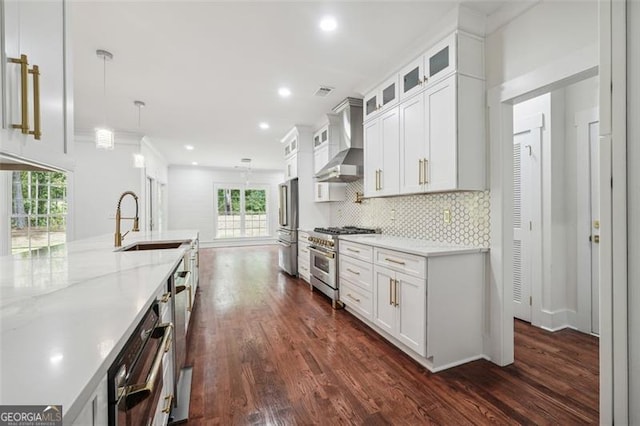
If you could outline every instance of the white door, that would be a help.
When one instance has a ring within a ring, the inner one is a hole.
[[[364,152],[365,156],[364,167],[364,192],[366,196],[375,196],[378,188],[378,172],[380,165],[379,159],[382,156],[380,140],[380,122],[377,118],[364,124]]]
[[[395,107],[384,113],[380,118],[380,131],[381,157],[379,160],[382,164],[379,173],[379,180],[380,184],[378,194],[381,195],[394,195],[398,194],[399,188],[399,140],[400,136],[399,119],[399,108]]]
[[[599,170],[599,122],[589,124],[590,168],[590,188],[591,204],[590,208],[591,218],[591,288],[592,299],[591,308],[591,332],[599,335],[599,314],[600,310],[599,301],[599,232],[600,222],[599,207],[600,203],[599,188],[600,175]]]
[[[513,269],[513,301],[514,317],[530,322],[532,318],[532,290],[534,281],[540,283],[541,277],[541,142],[542,113],[514,122],[513,155],[513,207],[513,220],[514,232],[512,265]]]
[[[426,280],[414,277],[400,273],[396,273],[397,287],[396,291],[398,316],[398,339],[417,353],[426,357]]]
[[[577,113],[575,120],[577,139],[577,214],[577,264],[578,328],[581,332],[599,334],[600,312],[599,299],[599,233],[600,222],[599,205],[600,201],[599,186],[599,133],[598,110],[593,109]]]
[[[456,121],[457,117],[456,96],[456,76],[455,74],[425,91],[426,131],[429,147],[425,169],[427,189],[432,191],[456,189],[457,185],[457,128]]]
[[[395,334],[396,312],[396,308],[393,303],[393,283],[394,273],[383,268],[375,267],[374,274],[374,323],[379,327],[388,333],[393,335]]]
[[[424,97],[422,94],[400,104],[400,193],[418,193],[424,191],[424,182],[422,168],[422,164],[426,156],[425,122],[424,105]]]

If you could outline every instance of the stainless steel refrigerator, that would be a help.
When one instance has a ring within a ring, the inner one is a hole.
[[[279,267],[290,275],[297,276],[297,239],[298,217],[298,179],[291,179],[279,185],[279,199],[278,210],[279,226],[278,233],[279,255]]]

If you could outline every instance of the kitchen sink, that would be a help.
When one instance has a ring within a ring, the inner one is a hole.
[[[139,251],[154,250],[171,249],[175,249],[185,244],[189,244],[191,242],[188,240],[181,240],[179,241],[161,241],[155,242],[151,241],[134,243],[134,244],[124,247],[116,251]]]

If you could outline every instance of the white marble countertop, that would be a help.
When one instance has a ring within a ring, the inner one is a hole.
[[[486,252],[490,249],[480,247],[459,245],[434,241],[408,238],[378,234],[368,234],[364,235],[340,235],[339,239],[345,241],[349,241],[376,247],[390,249],[425,257],[472,253]]]
[[[37,251],[32,254],[0,257],[0,404],[18,404],[37,405],[63,404],[64,424],[71,423],[102,378],[131,333],[184,254],[185,248],[159,250],[120,252],[113,247],[113,234],[99,237],[71,242],[51,249]],[[198,238],[198,231],[185,230],[159,233],[128,233],[123,242],[123,246],[142,241],[165,241],[192,240]]]

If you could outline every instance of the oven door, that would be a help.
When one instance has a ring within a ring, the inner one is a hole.
[[[337,289],[337,280],[336,253],[331,251],[324,250],[313,246],[309,246],[310,256],[310,271],[311,275],[334,289]]]
[[[145,347],[139,358],[128,373],[126,383],[117,387],[118,398],[116,405],[116,426],[128,425],[144,426],[152,423],[163,388],[163,355],[171,349],[173,325],[169,323],[160,325],[154,329],[150,339],[146,342]]]

